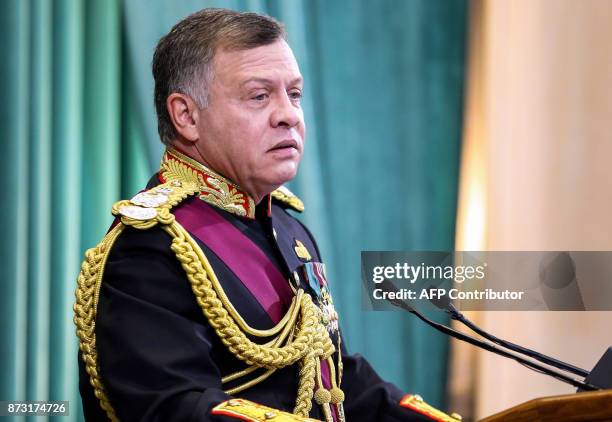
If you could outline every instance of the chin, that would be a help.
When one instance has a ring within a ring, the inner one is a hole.
[[[290,166],[283,166],[283,168],[277,169],[274,173],[274,177],[270,179],[271,184],[275,185],[280,186],[288,182],[294,178],[297,174],[298,169],[297,165],[292,165]]]

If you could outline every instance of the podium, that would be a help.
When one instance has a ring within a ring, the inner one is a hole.
[[[483,419],[479,422],[556,422],[560,421],[567,422],[597,422],[612,421],[612,389],[601,391],[587,392],[534,399]]]

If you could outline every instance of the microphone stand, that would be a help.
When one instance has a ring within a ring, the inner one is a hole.
[[[494,343],[511,350],[528,356],[550,366],[552,366],[565,371],[573,373],[581,377],[585,378],[589,375],[589,371],[561,361],[533,350],[499,338],[481,329],[468,319],[454,306],[452,302],[449,302],[447,308],[445,309],[452,319],[460,322],[479,335]]]
[[[496,354],[512,359],[529,368],[536,371],[550,376],[575,387],[590,391],[599,390],[603,388],[573,378],[561,372],[556,371],[503,349],[496,346],[460,332],[445,325],[433,321],[426,317],[402,300],[391,299],[387,299],[390,303],[407,311],[415,315],[424,322],[440,332],[471,344]],[[391,287],[394,291],[398,290],[390,283],[384,280],[383,284]]]

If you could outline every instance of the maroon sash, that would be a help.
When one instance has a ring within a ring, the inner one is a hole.
[[[177,220],[184,228],[199,239],[218,256],[239,279],[261,305],[275,324],[281,320],[289,306],[294,295],[286,280],[277,268],[254,242],[220,215],[208,204],[201,200],[196,199],[187,204],[177,208],[174,213]],[[330,373],[327,361],[321,360],[323,385],[327,388],[331,388]],[[332,412],[335,421],[337,419],[335,407]]]
[[[185,205],[177,208],[174,214],[178,222],[187,230],[199,239],[219,257],[238,278],[263,307],[275,324],[281,320],[289,306],[294,295],[287,281],[275,265],[255,243],[203,201],[196,199]]]

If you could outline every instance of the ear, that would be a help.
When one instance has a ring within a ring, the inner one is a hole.
[[[196,124],[198,111],[198,108],[196,104],[189,96],[179,93],[171,93],[166,100],[166,105],[168,113],[177,133],[188,142],[196,142],[199,138]]]

